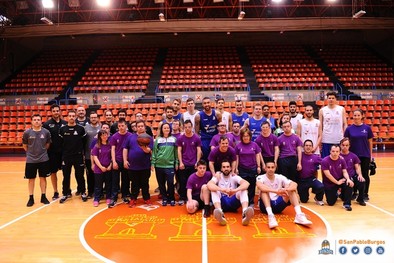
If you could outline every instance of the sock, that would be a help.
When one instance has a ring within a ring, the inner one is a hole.
[[[296,214],[301,214],[302,213],[301,209],[302,208],[298,205],[294,207]]]
[[[268,215],[273,215],[272,208],[270,207],[266,207],[266,211]]]

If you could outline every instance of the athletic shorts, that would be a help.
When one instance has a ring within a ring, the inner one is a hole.
[[[290,201],[286,202],[283,200],[282,196],[280,196],[275,200],[271,200],[270,202],[272,210],[272,211],[274,214],[278,214],[282,212],[286,207],[291,205]],[[260,211],[265,214],[267,214],[266,209],[262,200],[260,198],[259,203]]]
[[[47,162],[35,163],[26,163],[25,170],[25,179],[32,179],[36,178],[37,172],[38,170],[39,177],[46,177],[50,176],[50,168],[49,161],[45,161]]]
[[[62,166],[62,155],[63,154],[59,153],[48,152],[49,159],[50,163],[49,165],[50,167],[50,171],[51,173],[55,173],[60,170],[61,170]]]
[[[200,194],[198,195],[192,195],[192,199],[198,202],[198,208],[201,209],[204,207],[204,203],[202,200],[201,201]]]
[[[241,205],[240,200],[237,199],[235,194],[230,197],[226,195],[223,194],[221,198],[221,206],[223,211],[226,212],[236,212],[239,207],[241,207]]]

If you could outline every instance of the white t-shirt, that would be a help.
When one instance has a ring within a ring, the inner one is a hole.
[[[235,176],[230,176],[232,175],[227,176],[227,177],[222,174],[218,180],[218,178],[214,176],[211,180],[218,186],[225,189],[236,189],[240,183],[242,179],[241,177],[237,175]]]
[[[298,113],[296,116],[290,118],[290,121],[292,125],[292,128],[295,130],[293,131],[297,131],[298,121],[302,120],[303,119],[303,115],[302,115]]]
[[[200,112],[196,110],[194,114],[191,114],[187,111],[182,114],[182,118],[183,122],[187,120],[190,120],[192,122],[193,128],[193,133],[195,130],[195,119],[196,115]]]
[[[260,175],[256,178],[256,182],[260,182],[269,187],[275,190],[288,187],[292,181],[290,180],[286,177],[280,174],[275,174],[275,177],[273,181],[269,180],[266,174],[262,174],[264,175]],[[271,192],[269,192],[270,199],[274,201],[279,197],[279,195],[275,193]]]
[[[222,117],[222,123],[223,121],[226,125],[227,132],[228,131],[230,131],[229,122],[231,115],[232,114],[226,111],[223,111],[222,115],[221,113]]]
[[[343,116],[344,108],[341,106],[337,105],[332,109],[331,110],[328,106],[324,106],[322,109],[323,124],[322,135],[322,143],[333,144],[339,144],[341,139],[343,138]]]
[[[319,129],[320,122],[319,120],[314,118],[312,121],[310,121],[306,119],[302,119],[299,121],[299,125],[301,125],[301,134],[299,134],[300,137],[303,143],[304,141],[308,139],[312,141],[314,146],[318,145],[317,144]],[[320,154],[320,150],[318,146],[315,153],[316,154]]]

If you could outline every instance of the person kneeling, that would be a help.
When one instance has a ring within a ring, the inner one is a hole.
[[[224,215],[224,212],[231,211],[236,212],[239,207],[242,206],[242,225],[247,226],[254,214],[254,211],[252,207],[248,207],[249,202],[248,198],[248,194],[247,190],[249,186],[248,182],[237,175],[232,176],[230,162],[224,159],[221,164],[221,172],[217,172],[213,178],[208,182],[208,188],[211,192],[212,201],[215,207],[214,214],[215,219],[217,219],[221,225],[225,226],[228,223]]]
[[[306,225],[312,225],[311,221],[307,219],[304,213],[302,213],[297,194],[297,184],[284,176],[280,174],[275,174],[276,166],[274,162],[266,162],[266,174],[258,176],[256,184],[260,192],[260,198],[259,203],[261,212],[268,214],[268,220],[269,228],[274,228],[278,226],[274,213],[275,214],[281,213],[288,205],[292,204],[296,213],[294,222],[297,224]]]

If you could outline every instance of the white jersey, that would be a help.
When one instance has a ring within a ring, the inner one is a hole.
[[[240,183],[242,179],[241,177],[237,175],[233,176],[230,175],[228,176],[227,177],[222,174],[218,180],[218,178],[214,176],[211,180],[218,186],[221,188],[228,189],[236,189]]]
[[[196,110],[194,114],[191,114],[187,111],[182,114],[182,120],[183,122],[187,120],[190,120],[192,122],[193,128],[193,133],[195,130],[195,119],[196,115],[200,112]]]
[[[303,119],[303,115],[302,115],[298,113],[296,116],[290,118],[290,121],[292,125],[292,128],[295,130],[293,131],[297,131],[298,121],[302,120]]]
[[[231,115],[232,114],[226,111],[223,111],[223,113],[221,113],[222,117],[222,123],[223,121],[226,125],[226,130],[229,131],[230,131],[229,123]]]
[[[260,175],[256,178],[256,182],[260,182],[269,187],[275,190],[279,190],[279,189],[288,187],[292,181],[286,177],[280,174],[275,174],[275,177],[273,181],[272,181],[268,178],[266,174],[262,174],[264,175]],[[271,192],[269,192],[270,199],[274,201],[279,197],[279,195],[275,193]]]
[[[314,146],[316,146],[318,138],[320,121],[319,120],[314,118],[312,121],[310,121],[306,119],[302,119],[298,122],[301,127],[301,134],[299,134],[300,137],[303,143],[308,139],[312,141]],[[318,146],[315,153],[320,155],[320,150]]]
[[[337,105],[332,109],[331,110],[328,106],[324,106],[322,109],[322,114],[323,120],[322,127],[323,125],[322,134],[322,143],[333,144],[339,144],[341,139],[343,138],[343,118],[344,108],[341,106]]]

